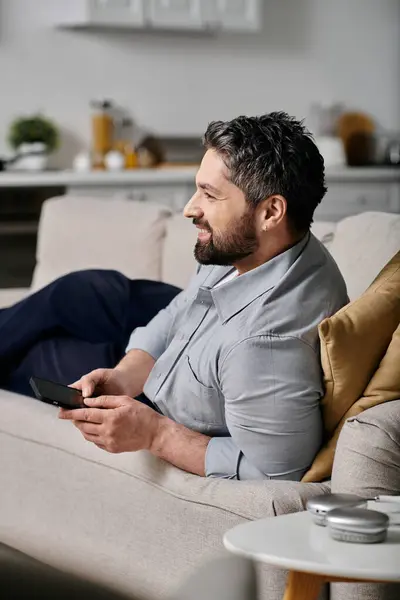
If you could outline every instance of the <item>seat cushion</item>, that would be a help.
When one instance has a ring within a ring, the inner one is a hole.
[[[162,248],[166,231],[166,219],[171,214],[168,208],[154,203],[144,203],[121,199],[80,197],[66,195],[46,201],[42,208],[37,249],[37,262],[32,285],[34,289],[42,287],[59,276],[75,270],[92,268],[115,269],[131,278],[145,278],[153,280],[161,280],[161,260]]]
[[[341,428],[347,418],[369,407],[396,397],[398,385],[398,369],[393,362],[398,346],[397,335],[392,337],[400,322],[400,253],[399,251],[382,271],[364,294],[321,323],[319,329],[321,345],[321,358],[324,375],[325,395],[322,401],[322,406],[327,442],[315,459],[311,468],[305,476],[303,481],[319,481],[330,476],[337,439]],[[381,367],[376,374],[375,384],[371,380],[380,363]],[[364,396],[364,390],[368,395],[368,399],[359,400]],[[372,388],[368,391],[368,385],[371,381]],[[386,360],[382,360],[388,350]],[[379,397],[376,392],[379,387],[380,393]]]

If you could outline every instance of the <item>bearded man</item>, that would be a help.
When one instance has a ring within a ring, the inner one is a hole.
[[[87,408],[60,411],[60,418],[69,420],[80,430],[85,439],[108,452],[132,452],[144,449],[180,468],[194,474],[235,479],[279,479],[300,480],[322,444],[322,423],[320,401],[323,391],[317,325],[348,302],[344,280],[328,251],[310,232],[314,211],[326,193],[323,159],[304,125],[281,111],[258,117],[239,117],[227,122],[211,122],[204,136],[205,153],[196,178],[196,191],[183,211],[199,230],[194,252],[200,267],[185,291],[160,283],[128,280],[116,272],[80,272],[65,277],[0,315],[0,331],[11,336],[0,348],[5,387],[26,393],[29,374],[70,382],[83,393]],[[16,340],[10,333],[18,311],[27,311],[30,306],[31,318]]]

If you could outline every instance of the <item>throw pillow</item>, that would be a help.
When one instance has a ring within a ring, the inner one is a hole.
[[[394,399],[396,395],[397,380],[391,376],[397,376],[393,358],[399,345],[398,335],[392,336],[400,322],[400,253],[399,251],[380,273],[364,294],[321,323],[319,329],[321,348],[321,361],[324,375],[325,395],[321,403],[324,422],[326,443],[316,457],[310,469],[303,477],[303,481],[320,481],[329,477],[331,473],[335,448],[340,431],[347,418],[381,402]]]

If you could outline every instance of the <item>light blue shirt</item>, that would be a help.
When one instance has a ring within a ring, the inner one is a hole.
[[[144,392],[163,414],[191,429],[211,436],[206,453],[206,475],[236,479],[265,479],[272,478],[300,480],[322,444],[322,421],[320,404],[323,388],[319,351],[318,324],[343,306],[348,300],[344,281],[334,260],[322,244],[310,232],[296,245],[260,266],[219,286],[213,287],[233,271],[233,267],[201,266],[186,290],[182,292],[144,328],[133,331],[127,350],[136,348],[148,352],[156,361],[145,385]]]

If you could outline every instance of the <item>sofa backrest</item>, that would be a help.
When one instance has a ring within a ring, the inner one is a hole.
[[[33,289],[37,289],[64,274],[77,270],[91,268],[116,269],[130,278],[160,280],[162,249],[166,232],[166,220],[172,213],[167,207],[153,203],[136,202],[123,199],[82,197],[67,195],[50,199],[43,204],[39,227],[37,250],[37,263],[34,273],[32,284]]]
[[[400,214],[376,212],[369,211],[344,219],[337,224],[330,250],[339,267],[346,282],[350,299],[356,299],[369,286],[384,266],[400,249]]]

